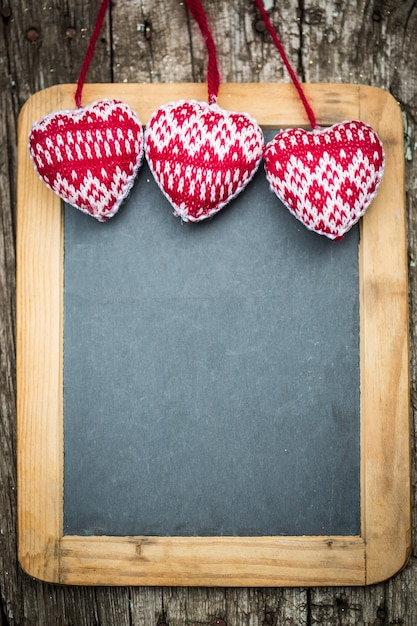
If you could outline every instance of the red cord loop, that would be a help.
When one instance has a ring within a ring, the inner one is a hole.
[[[208,89],[208,99],[210,105],[216,103],[220,84],[220,78],[217,61],[215,44],[208,25],[204,9],[200,0],[186,0],[187,5],[194,18],[198,24],[206,45],[208,56],[207,81]],[[301,85],[288,59],[284,49],[271,23],[261,0],[254,0],[261,14],[274,43],[285,65],[296,88],[305,109],[312,128],[316,128],[317,126],[315,115],[305,95]],[[102,0],[94,29],[88,47],[82,68],[77,83],[77,88],[75,94],[75,102],[77,107],[81,107],[82,92],[98,38],[103,24],[110,0]]]
[[[75,102],[77,107],[82,107],[81,102],[82,92],[90,64],[93,57],[96,44],[103,24],[110,0],[102,0],[92,35],[88,47],[84,61],[79,76],[77,83],[77,88],[75,94]]]
[[[261,0],[254,0],[261,14],[266,26],[281,57],[289,73],[293,83],[297,90],[306,112],[312,128],[316,128],[317,124],[314,112],[307,99],[300,83],[290,63],[283,47],[265,9]]]
[[[194,18],[198,24],[206,45],[208,56],[207,78],[208,94],[208,100],[210,105],[216,103],[220,84],[220,78],[216,55],[216,49],[214,41],[208,25],[205,12],[200,0],[185,0],[188,7]]]

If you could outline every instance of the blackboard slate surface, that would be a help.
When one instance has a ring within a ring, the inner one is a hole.
[[[111,222],[102,225],[69,207],[65,207],[64,314],[64,533],[68,535],[162,535],[201,536],[238,535],[359,535],[360,527],[358,228],[354,228],[341,242],[334,243],[305,229],[278,201],[270,191],[262,168],[244,192],[210,222],[183,225],[159,190],[145,164],[126,204]]]

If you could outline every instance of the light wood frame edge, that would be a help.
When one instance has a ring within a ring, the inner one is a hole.
[[[360,117],[377,129],[383,141],[386,153],[385,172],[378,195],[362,223],[362,238],[360,247],[361,329],[360,345],[361,361],[361,415],[366,416],[361,421],[361,462],[362,508],[362,535],[365,539],[366,577],[367,585],[384,580],[400,569],[407,561],[411,548],[411,468],[409,375],[408,276],[405,201],[403,123],[400,108],[392,96],[384,92],[375,93],[373,89],[361,87]],[[381,472],[381,464],[389,470]]]
[[[19,122],[18,210],[17,222],[17,377],[18,399],[18,545],[20,564],[30,575],[47,581],[71,584],[114,585],[265,586],[361,585],[388,578],[404,565],[409,553],[411,520],[410,487],[407,258],[405,229],[404,174],[399,109],[391,96],[382,90],[356,85],[307,85],[305,88],[320,123],[326,125],[347,119],[361,119],[373,125],[386,145],[387,163],[384,178],[378,195],[362,221],[360,252],[361,346],[361,501],[362,523],[361,537],[263,537],[255,538],[75,537],[63,536],[63,399],[62,380],[63,230],[61,201],[40,182],[32,167],[26,146],[29,129],[35,120],[54,110],[73,108],[74,85],[60,85],[37,93],[24,105]],[[218,103],[226,109],[248,111],[266,128],[305,125],[305,114],[292,85],[260,84],[223,84]],[[144,123],[159,105],[182,98],[206,99],[206,87],[200,84],[110,85],[95,84],[84,87],[85,104],[104,97],[117,97],[131,104]],[[391,473],[380,473],[381,462]]]

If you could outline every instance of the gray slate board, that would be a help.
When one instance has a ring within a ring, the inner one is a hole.
[[[103,225],[71,208],[65,207],[64,382],[64,533],[80,535],[355,535],[360,533],[359,394],[358,228],[354,228],[341,242],[332,242],[305,229],[271,194],[262,167],[245,191],[212,220],[199,224],[184,224],[172,215],[172,209],[144,165],[127,203],[111,221]]]

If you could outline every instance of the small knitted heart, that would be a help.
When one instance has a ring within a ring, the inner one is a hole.
[[[101,100],[91,105],[72,110],[54,112],[34,124],[29,135],[29,151],[36,170],[43,181],[65,201],[101,222],[105,222],[115,214],[130,191],[143,158],[143,131],[139,119],[128,105],[117,100]]]
[[[178,101],[160,107],[153,115],[148,123],[145,134],[145,152],[150,168],[157,183],[175,209],[174,213],[187,222],[201,221],[215,214],[234,197],[241,192],[251,179],[259,166],[264,145],[262,132],[256,122],[248,114],[227,112],[214,104],[192,101]]]
[[[333,239],[340,239],[363,215],[375,195],[383,174],[384,166],[384,153],[382,143],[373,129],[365,123],[358,121],[351,121],[337,124],[327,129],[314,128],[311,132],[299,128],[281,131],[266,147],[264,153],[266,175],[272,189],[278,197],[299,220],[309,229]]]

